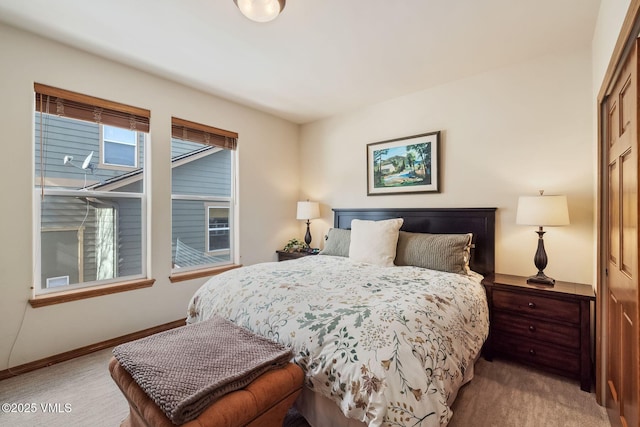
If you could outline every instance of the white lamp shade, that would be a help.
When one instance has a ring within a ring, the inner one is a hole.
[[[285,4],[285,0],[233,0],[243,15],[249,19],[256,22],[268,22],[276,18],[284,8]]]
[[[317,218],[320,216],[319,211],[319,205],[317,202],[303,201],[299,201],[297,204],[297,214],[296,216],[298,220],[307,220]]]
[[[519,197],[517,212],[516,223],[522,225],[549,226],[560,226],[570,224],[566,196],[548,196],[542,195],[540,196],[523,196]]]

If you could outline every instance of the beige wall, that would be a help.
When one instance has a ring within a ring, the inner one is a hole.
[[[603,82],[604,76],[627,11],[631,0],[601,0],[599,12],[594,32],[592,43],[592,62],[593,70],[592,74],[593,86],[593,95],[595,100]]]
[[[24,319],[9,365],[14,366],[185,317],[188,299],[205,279],[169,284],[171,258],[170,193],[170,116],[175,116],[239,132],[239,244],[241,262],[245,264],[274,260],[274,250],[282,246],[290,236],[298,231],[299,224],[295,219],[295,206],[298,196],[298,126],[274,117],[185,87],[0,24],[0,51],[3,57],[0,72],[0,126],[3,130],[0,137],[4,159],[0,174],[0,190],[4,204],[0,224],[0,314],[0,370],[8,367],[9,351]],[[155,285],[150,288],[35,309],[27,305],[33,274],[32,235],[33,153],[33,82],[38,82],[151,110],[149,168],[153,178],[150,195],[149,276],[156,279]]]
[[[345,114],[303,126],[301,130],[301,159],[314,159],[305,163],[305,173],[301,175],[302,189],[306,196],[322,203],[323,218],[313,222],[313,236],[321,236],[332,223],[331,208],[372,207],[497,207],[496,268],[497,272],[524,275],[536,273],[533,261],[537,240],[534,228],[514,224],[518,195],[536,195],[538,189],[545,189],[547,194],[567,194],[571,221],[571,226],[549,228],[544,240],[550,261],[545,273],[560,280],[592,283],[594,268],[594,167],[592,142],[591,58],[589,48],[582,51],[540,58],[367,107]],[[437,194],[366,196],[366,143],[442,130],[441,163],[441,192]]]

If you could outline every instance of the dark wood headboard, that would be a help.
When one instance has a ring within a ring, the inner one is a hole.
[[[483,275],[495,272],[495,214],[496,208],[385,208],[381,209],[334,209],[334,228],[350,229],[352,219],[373,220],[381,220],[393,218],[403,218],[404,222],[401,230],[411,232],[452,234],[465,233],[473,233],[472,247],[470,265],[471,269]]]

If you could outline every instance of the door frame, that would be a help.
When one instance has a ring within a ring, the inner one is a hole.
[[[597,97],[597,114],[598,162],[597,217],[597,250],[596,319],[596,339],[595,388],[597,401],[602,405],[606,406],[606,368],[607,364],[606,355],[607,338],[606,334],[607,304],[607,298],[608,292],[606,276],[607,260],[607,231],[608,227],[607,218],[608,207],[607,192],[608,160],[606,156],[607,131],[605,118],[607,113],[606,108],[607,99],[618,76],[619,71],[630,51],[640,31],[640,0],[631,0]]]

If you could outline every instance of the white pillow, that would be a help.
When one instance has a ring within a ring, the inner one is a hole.
[[[371,221],[354,219],[351,223],[351,237],[349,249],[349,258],[356,261],[388,267],[394,265],[394,261],[396,254],[399,230],[403,223],[403,218],[398,218],[389,220]]]

